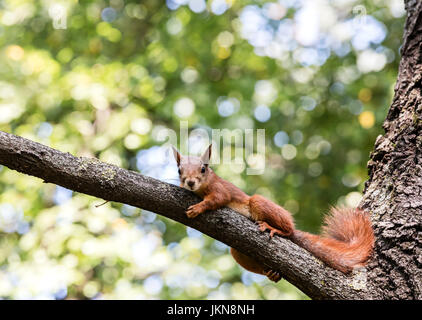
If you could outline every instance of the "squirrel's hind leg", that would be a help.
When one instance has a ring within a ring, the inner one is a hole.
[[[249,205],[252,219],[257,222],[261,231],[270,230],[270,234],[271,238],[275,233],[287,237],[292,235],[294,230],[294,224],[291,215],[288,211],[262,196],[258,195],[252,195],[249,200]]]
[[[251,272],[257,273],[259,274],[266,275],[271,281],[278,282],[282,278],[281,274],[277,271],[268,268],[263,266],[259,263],[253,259],[246,255],[240,252],[233,248],[231,248],[231,253],[233,257],[236,261],[239,264],[245,269]]]
[[[265,232],[266,230],[270,230],[270,238],[271,238],[275,235],[273,234],[277,234],[281,236],[288,236],[291,234],[288,232],[284,232],[278,229],[273,227],[266,222],[264,221],[256,221],[259,227],[259,229],[261,232]]]

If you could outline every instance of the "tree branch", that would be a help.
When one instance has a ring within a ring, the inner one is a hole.
[[[59,185],[72,190],[103,199],[127,204],[154,212],[196,229],[248,255],[282,273],[286,280],[296,286],[313,299],[367,299],[372,297],[373,292],[368,292],[365,285],[365,272],[361,270],[347,276],[324,265],[304,249],[281,237],[275,237],[270,241],[268,233],[261,233],[253,222],[229,208],[225,208],[203,214],[194,219],[187,218],[185,212],[188,206],[200,200],[195,194],[179,187],[127,170],[100,161],[92,158],[76,157],[23,138],[0,131],[0,163],[17,171],[40,178],[47,182]]]

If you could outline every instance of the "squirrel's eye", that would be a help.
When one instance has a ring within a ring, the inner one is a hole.
[[[180,167],[178,170],[178,174],[180,175],[181,173]]]
[[[205,173],[205,168],[204,165],[201,169],[201,173]]]

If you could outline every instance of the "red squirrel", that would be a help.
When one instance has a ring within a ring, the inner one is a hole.
[[[315,235],[295,229],[292,214],[285,209],[260,195],[249,196],[231,183],[217,176],[209,166],[209,161],[211,157],[212,145],[210,145],[201,157],[183,156],[173,147],[174,156],[177,163],[180,180],[180,186],[195,193],[204,200],[189,207],[186,212],[188,218],[194,218],[205,211],[214,210],[226,206],[256,222],[262,232],[269,230],[271,239],[275,234],[288,238],[308,251],[331,267],[345,273],[349,273],[356,267],[364,266],[371,254],[374,241],[374,235],[369,215],[365,212],[358,209],[348,209],[332,208],[329,214],[325,217],[322,235]],[[247,270],[256,273],[266,275],[271,281],[278,282],[281,278],[281,274],[264,266],[241,252],[231,248],[231,254],[238,263]]]

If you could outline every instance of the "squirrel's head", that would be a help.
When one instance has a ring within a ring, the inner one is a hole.
[[[211,157],[212,143],[204,153],[201,157],[189,156],[181,156],[179,152],[173,147],[172,147],[175,159],[177,163],[179,176],[181,184],[180,186],[191,191],[199,191],[207,182],[208,177],[211,171],[209,167],[209,162]]]

